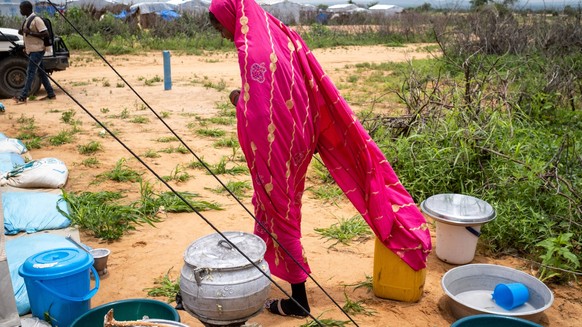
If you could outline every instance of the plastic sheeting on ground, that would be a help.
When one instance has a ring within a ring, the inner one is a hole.
[[[16,168],[25,164],[25,160],[24,159],[20,154],[9,152],[0,152],[0,174],[4,174],[13,170]]]
[[[4,233],[10,235],[16,234],[20,232],[33,233],[39,231],[50,229],[59,229],[68,227],[71,221],[57,210],[57,206],[66,213],[68,213],[68,209],[65,201],[60,201],[63,195],[44,192],[4,192],[2,195],[2,205],[4,220]]]

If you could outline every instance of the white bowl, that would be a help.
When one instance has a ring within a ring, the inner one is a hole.
[[[453,314],[457,319],[476,314],[494,314],[521,318],[536,322],[540,321],[542,313],[552,305],[554,298],[553,293],[543,282],[528,274],[512,268],[490,264],[468,264],[451,269],[442,277],[441,285],[449,300],[449,306]],[[522,283],[528,288],[530,296],[527,302],[521,306],[510,310],[505,310],[493,301],[492,294],[495,286],[500,283]]]

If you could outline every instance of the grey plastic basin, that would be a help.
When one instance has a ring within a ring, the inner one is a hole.
[[[443,275],[441,285],[448,298],[449,307],[452,313],[457,319],[477,314],[493,314],[516,317],[538,322],[541,318],[542,313],[552,305],[554,298],[553,293],[543,282],[528,274],[515,269],[503,266],[490,264],[469,264],[453,268]],[[496,285],[500,283],[517,283],[527,285],[530,295],[528,301],[522,306],[509,310],[505,310],[495,303],[491,296]]]

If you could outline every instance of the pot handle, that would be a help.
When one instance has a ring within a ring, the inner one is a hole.
[[[218,243],[219,246],[222,246],[229,249],[230,250],[234,249],[233,248],[233,247],[230,243],[225,240],[219,240]]]
[[[204,277],[203,274],[206,275],[208,274],[209,270],[208,268],[198,268],[193,270],[195,280],[198,286],[201,286],[202,278]]]

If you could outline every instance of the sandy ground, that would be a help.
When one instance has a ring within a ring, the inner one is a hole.
[[[178,146],[179,142],[161,143],[158,138],[173,135],[149,110],[113,70],[93,55],[86,53],[72,53],[70,69],[52,76],[63,89],[57,91],[58,100],[47,102],[31,100],[25,105],[13,105],[11,100],[4,100],[7,110],[0,118],[3,133],[11,137],[17,136],[23,124],[21,118],[34,118],[37,133],[45,138],[43,148],[30,150],[31,158],[55,157],[65,162],[70,170],[66,191],[122,191],[131,198],[140,191],[137,183],[94,183],[97,174],[111,170],[119,159],[128,158],[127,164],[145,173],[144,177],[155,184],[155,177],[133,158],[132,154],[109,135],[103,135],[103,130],[88,113],[107,126],[134,153],[141,156],[149,150],[157,151]],[[359,326],[449,326],[456,320],[449,311],[441,285],[441,278],[445,272],[454,267],[439,260],[434,253],[430,255],[424,294],[419,303],[406,303],[376,298],[370,291],[343,286],[360,283],[373,273],[374,245],[373,239],[330,248],[331,243],[320,237],[313,229],[329,227],[340,219],[353,217],[357,213],[345,199],[335,203],[323,203],[308,192],[304,197],[303,243],[313,271],[313,277],[331,297],[341,305],[345,302],[344,291],[351,301],[362,301],[367,308],[376,312],[373,316],[357,315],[352,316]],[[213,148],[214,139],[197,135],[193,130],[201,128],[198,118],[207,118],[219,115],[218,105],[224,105],[230,90],[239,86],[239,71],[234,53],[191,56],[171,54],[172,88],[165,91],[163,82],[145,83],[163,78],[163,56],[158,52],[132,56],[107,57],[111,64],[148,105],[158,113],[164,113],[166,123],[198,156],[211,163],[217,163],[222,156],[232,155],[232,150]],[[196,214],[168,214],[163,221],[155,226],[141,226],[114,243],[104,243],[86,233],[81,233],[82,242],[92,247],[106,247],[112,251],[108,265],[108,274],[102,278],[100,290],[92,300],[92,306],[123,299],[148,297],[146,289],[154,286],[154,281],[169,272],[172,279],[179,276],[185,249],[197,239],[215,231]],[[221,231],[233,230],[252,232],[253,220],[241,206],[228,196],[216,194],[208,190],[221,186],[217,181],[199,170],[184,168],[192,176],[188,181],[170,184],[178,190],[198,193],[203,200],[219,202],[225,210],[202,212],[203,216]],[[316,50],[316,55],[332,79],[338,81],[350,74],[347,65],[365,62],[401,61],[428,55],[412,47],[393,48],[379,47],[346,47],[332,50]],[[579,316],[582,312],[582,291],[579,285],[550,286],[555,293],[555,301],[542,317],[540,324],[547,326],[580,326]],[[332,302],[312,281],[307,283],[312,312],[315,317],[348,320]],[[160,158],[144,158],[145,163],[160,176],[170,175],[178,167],[194,160],[190,154],[160,153]],[[72,143],[59,146],[49,146],[48,138],[72,127],[62,121],[63,113],[72,111],[81,123]],[[288,327],[303,325],[307,320],[276,316],[265,312],[248,320],[256,325]],[[486,257],[478,251],[474,263],[492,263],[512,267],[533,274],[535,269],[525,261],[511,257],[499,258]],[[81,163],[89,157],[79,153],[77,147],[92,141],[99,141],[104,148],[93,156],[99,160],[99,167],[86,167]],[[180,311],[182,322],[194,327],[203,325],[185,311]],[[248,180],[248,176],[220,175],[221,181]],[[132,119],[138,116],[148,117],[149,123],[134,123]],[[235,126],[211,126],[234,134]],[[242,197],[242,203],[252,210],[249,197]],[[280,291],[272,287],[271,297],[281,297]],[[204,87],[223,83],[226,88]],[[165,192],[163,185],[156,184]],[[128,118],[119,118],[126,113]]]

